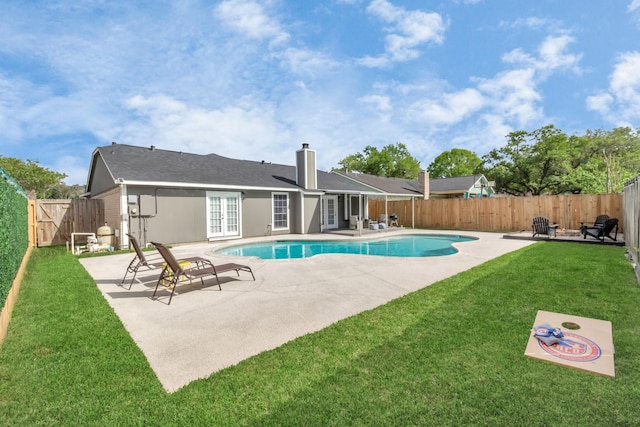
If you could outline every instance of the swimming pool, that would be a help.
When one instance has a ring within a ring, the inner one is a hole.
[[[453,243],[466,242],[478,239],[474,237],[455,235],[422,235],[409,235],[370,240],[284,240],[227,247],[216,251],[216,254],[257,257],[263,259],[287,259],[306,258],[321,254],[354,254],[378,256],[409,257],[430,257],[450,255],[458,252],[452,245]]]

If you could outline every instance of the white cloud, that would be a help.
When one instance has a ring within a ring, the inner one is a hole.
[[[579,72],[578,64],[581,59],[582,55],[566,53],[569,44],[575,41],[573,37],[566,35],[550,36],[545,39],[538,50],[540,57],[537,68],[548,71],[558,69],[568,69],[575,72]]]
[[[560,26],[560,23],[556,21],[552,21],[546,18],[542,18],[533,16],[535,17],[519,18],[514,21],[510,22],[503,21],[499,23],[501,27],[512,28],[527,28],[535,30],[552,28]]]
[[[384,56],[373,57],[371,56],[364,56],[366,57],[359,58],[356,62],[361,65],[365,67],[372,68],[383,68],[392,64],[388,57]]]
[[[408,61],[416,58],[421,55],[420,47],[429,43],[441,44],[443,40],[446,27],[440,14],[436,13],[430,13],[417,10],[413,11],[408,11],[403,8],[395,6],[386,0],[373,0],[367,8],[368,13],[378,18],[390,26],[384,29],[389,33],[385,39],[385,56],[377,59],[369,57],[360,60],[360,64],[371,67],[385,65],[390,61]]]
[[[268,146],[278,144],[289,139],[274,117],[274,110],[270,105],[251,100],[240,100],[236,105],[210,110],[191,106],[165,95],[158,95],[150,97],[136,96],[128,101],[127,106],[139,115],[139,120],[130,122],[123,131],[123,135],[133,139],[136,145],[145,145],[154,144],[163,148],[179,146],[182,150],[198,153],[207,153],[214,152],[231,157],[248,158],[255,152],[265,152]],[[225,147],[224,154],[219,148]]]
[[[608,115],[612,104],[614,102],[614,98],[608,93],[602,93],[587,97],[586,101],[588,109],[599,112],[604,115]]]
[[[261,40],[267,39],[277,44],[288,40],[290,36],[286,31],[282,29],[278,21],[269,17],[262,4],[254,1],[246,0],[224,0],[215,7],[214,12],[217,17],[239,33],[245,35],[250,38]]]
[[[628,6],[627,8],[628,12],[632,12],[638,9],[640,9],[640,0],[633,0]]]
[[[451,125],[459,122],[481,109],[484,105],[485,101],[482,95],[478,90],[469,88],[453,93],[446,93],[438,98],[428,98],[414,104],[410,109],[416,118],[420,118],[431,125],[435,126],[446,125]]]
[[[619,56],[616,64],[610,78],[608,91],[604,91],[596,95],[588,97],[586,101],[588,108],[598,112],[609,121],[617,125],[628,125],[628,123],[640,120],[640,75],[638,71],[640,68],[640,52],[628,52]]]
[[[289,48],[275,54],[275,57],[279,58],[288,69],[290,71],[299,75],[317,75],[326,73],[337,68],[340,64],[328,55],[318,52],[312,50],[295,48]]]
[[[517,127],[524,128],[529,124],[538,120],[544,115],[539,104],[541,100],[541,96],[537,90],[535,79],[535,70],[531,68],[528,69],[514,70],[501,73],[495,77],[490,79],[479,79],[478,89],[487,96],[487,102],[491,107],[492,114],[498,114],[505,118],[514,122]]]
[[[566,70],[570,70],[578,74],[581,72],[579,65],[582,55],[569,53],[566,51],[569,44],[576,40],[569,35],[547,36],[537,49],[538,56],[536,57],[526,53],[521,49],[517,48],[503,55],[501,59],[505,62],[528,67],[533,67],[537,70],[545,73],[561,69]]]
[[[389,96],[377,95],[369,95],[359,98],[357,101],[363,105],[371,107],[378,114],[380,119],[386,122],[389,120],[393,112],[392,100]]]

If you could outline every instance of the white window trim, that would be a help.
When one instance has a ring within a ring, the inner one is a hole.
[[[272,192],[272,196],[271,200],[272,200],[271,206],[272,216],[272,230],[276,231],[289,230],[290,224],[290,197],[289,193],[283,192]],[[286,227],[276,227],[275,216],[275,208],[274,203],[276,195],[282,195],[286,197],[286,218],[287,222]]]

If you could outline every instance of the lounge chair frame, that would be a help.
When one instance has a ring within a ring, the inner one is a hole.
[[[160,243],[155,242],[151,242],[156,248],[165,261],[165,265],[158,279],[154,292],[153,297],[155,297],[160,283],[166,281],[171,291],[170,297],[167,305],[170,304],[177,285],[181,277],[191,280],[198,277],[204,287],[204,277],[210,275],[216,278],[216,281],[220,291],[222,290],[220,281],[219,274],[230,271],[235,271],[239,277],[239,271],[249,272],[255,282],[255,277],[252,270],[249,266],[233,263],[229,263],[216,266],[210,260],[201,257],[181,258],[181,260],[190,260],[195,261],[197,268],[193,269],[185,269],[166,246]]]
[[[128,290],[130,290],[137,274],[138,270],[143,266],[151,270],[162,267],[162,261],[158,260],[159,261],[150,262],[147,260],[136,238],[130,234],[126,233],[127,236],[131,245],[135,251],[135,255],[128,267],[123,278],[120,283],[121,286],[123,286],[128,274],[133,272],[133,275],[129,284]]]
[[[137,239],[129,233],[126,233],[129,241],[135,252],[135,256],[130,263],[120,284],[123,288],[128,274],[133,273],[131,280],[127,289],[130,290],[140,268],[145,267],[150,270],[159,269],[163,267],[165,262],[162,258],[158,259],[148,260],[141,248]],[[198,263],[209,261],[204,258],[198,257],[189,257],[187,258],[182,258],[179,260]]]

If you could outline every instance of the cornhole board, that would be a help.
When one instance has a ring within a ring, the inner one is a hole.
[[[540,310],[537,313],[525,352],[526,356],[604,376],[615,377],[614,356],[614,348],[612,336],[612,327],[611,322],[607,321],[545,311]],[[534,337],[534,328],[546,323],[555,328],[560,328],[564,334],[563,342],[549,346]]]

